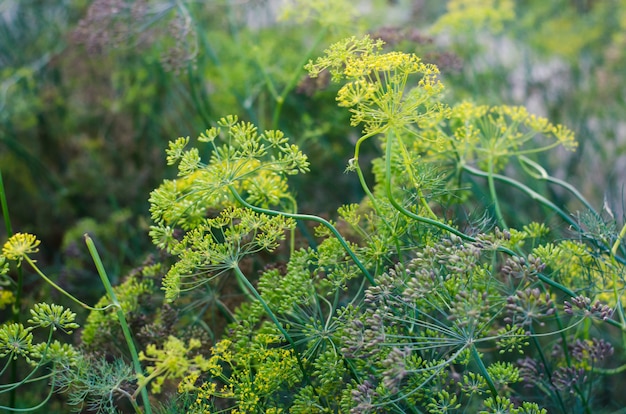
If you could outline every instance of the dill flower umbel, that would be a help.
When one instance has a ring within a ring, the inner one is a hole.
[[[72,333],[72,330],[78,328],[78,324],[74,322],[76,314],[68,309],[66,309],[59,305],[44,303],[39,303],[34,305],[30,312],[32,317],[27,321],[32,324],[44,328],[51,326],[53,330],[60,329],[68,334]]]
[[[6,242],[3,247],[2,253],[8,260],[15,260],[19,262],[25,257],[38,251],[37,246],[41,243],[34,235],[25,233],[16,233],[10,238]]]

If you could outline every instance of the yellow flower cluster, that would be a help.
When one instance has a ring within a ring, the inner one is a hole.
[[[504,105],[491,107],[486,105],[476,105],[470,102],[463,102],[451,108],[448,132],[436,134],[427,134],[435,144],[430,151],[430,155],[437,157],[453,155],[454,159],[459,159],[464,163],[474,161],[482,164],[487,160],[491,160],[495,170],[502,169],[510,157],[546,151],[560,145],[569,150],[574,150],[577,145],[573,132],[564,126],[551,124],[546,118],[529,113],[525,107]],[[532,146],[527,144],[532,141]]]
[[[148,376],[143,376],[139,378],[139,386],[145,386],[152,381],[152,390],[155,394],[160,393],[164,381],[169,378],[184,378],[188,376],[208,371],[211,363],[201,355],[190,356],[193,350],[201,346],[200,340],[192,338],[187,345],[181,340],[171,335],[164,344],[162,349],[158,349],[155,345],[149,344],[145,351],[140,351],[139,359],[151,363],[146,369]]]
[[[336,98],[339,106],[348,107],[352,113],[351,123],[354,127],[363,123],[365,136],[369,137],[384,132],[389,128],[399,130],[433,124],[432,119],[442,119],[447,108],[440,104],[438,97],[443,90],[443,84],[438,80],[439,71],[436,66],[423,63],[417,55],[400,52],[380,53],[383,42],[366,37],[358,39],[354,37],[335,43],[325,52],[325,56],[318,58],[315,63],[310,62],[306,67],[311,77],[316,77],[322,70],[328,70],[336,82],[346,78],[348,82],[340,89]],[[413,76],[417,77],[411,85],[410,81]]]
[[[258,333],[244,353],[240,351],[233,353],[232,349],[234,345],[230,340],[224,339],[214,345],[211,355],[206,366],[208,372],[216,381],[207,381],[199,386],[194,386],[195,380],[199,377],[188,377],[179,386],[179,392],[190,392],[195,393],[195,399],[190,412],[199,413],[211,413],[211,402],[214,398],[233,400],[235,405],[231,412],[246,413],[267,412],[282,413],[282,408],[269,406],[268,398],[284,387],[292,385],[300,379],[300,370],[293,350],[277,347],[281,339],[278,335]],[[217,382],[225,384],[221,388],[217,386]]]
[[[9,305],[10,305],[15,301],[15,297],[13,293],[11,291],[0,288],[0,310],[4,309]]]
[[[555,270],[554,278],[564,284],[570,286],[588,286],[588,290],[584,293],[594,302],[599,301],[613,308],[617,306],[618,301],[626,304],[626,286],[623,275],[626,274],[626,267],[618,263],[611,263],[598,258],[593,250],[580,242],[567,240],[557,244],[549,243],[537,248],[532,252],[551,268]]]
[[[27,256],[34,253],[38,252],[37,246],[41,243],[34,235],[25,233],[17,233],[7,240],[3,247],[2,253],[7,259],[14,260],[19,262]]]

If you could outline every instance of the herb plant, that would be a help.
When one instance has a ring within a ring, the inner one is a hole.
[[[191,395],[190,412],[223,409],[244,412],[448,412],[459,410],[526,413],[592,411],[595,379],[615,347],[599,336],[603,329],[625,328],[612,314],[621,314],[622,234],[584,244],[587,234],[565,211],[520,181],[500,174],[511,160],[518,160],[530,173],[571,190],[567,184],[549,176],[530,156],[560,145],[573,149],[576,145],[571,131],[517,107],[485,107],[466,102],[449,108],[442,96],[444,87],[435,66],[423,63],[416,55],[382,51],[383,42],[366,37],[346,39],[331,46],[322,57],[306,65],[312,77],[328,70],[333,80],[345,82],[336,96],[339,105],[350,109],[352,126],[363,126],[346,170],[355,172],[366,196],[362,203],[339,208],[339,222],[332,223],[318,217],[298,213],[284,177],[307,170],[306,158],[277,131],[259,132],[251,125],[228,116],[197,139],[213,147],[208,163],[201,161],[202,147],[189,147],[189,138],[171,142],[167,160],[179,164],[179,179],[165,182],[151,197],[154,241],[179,257],[164,279],[165,298],[173,300],[232,272],[250,302],[238,306],[226,334],[211,351],[212,366],[203,375],[182,383],[178,391]],[[518,230],[509,227],[500,207],[496,182],[508,184],[555,212],[577,229],[580,241],[555,241],[547,225],[531,222]],[[494,222],[459,222],[446,218],[445,210],[475,203],[468,193],[473,177],[484,177],[494,216]],[[237,264],[244,255],[275,248],[284,236],[291,239],[287,266],[262,271],[255,288]],[[361,144],[369,139],[379,139],[384,154],[372,162],[374,183],[368,183],[359,158]],[[295,250],[294,220],[317,222],[318,244]],[[603,270],[593,287],[588,283],[591,269],[585,265],[586,283],[560,265],[577,257]],[[612,288],[614,294],[609,302],[599,299]],[[539,374],[546,382],[535,385],[529,380]]]
[[[34,260],[40,242],[33,234],[12,232],[1,176],[0,197],[8,237],[0,254],[1,306],[13,306],[11,318],[0,325],[0,357],[5,362],[0,374],[11,379],[0,386],[0,394],[13,395],[4,409],[15,410],[15,391],[38,381],[50,390],[31,410],[44,406],[55,391],[64,394],[72,408],[97,412],[368,413],[579,413],[618,409],[621,397],[607,386],[625,371],[626,317],[623,310],[626,225],[596,211],[574,186],[549,174],[538,156],[559,147],[574,151],[578,145],[571,130],[518,106],[488,106],[467,100],[451,104],[438,67],[411,53],[387,50],[382,39],[365,35],[341,39],[305,66],[311,80],[324,76],[339,84],[336,100],[357,135],[344,172],[357,181],[363,195],[361,202],[341,205],[332,219],[302,212],[297,201],[308,194],[290,185],[290,180],[316,166],[285,132],[277,129],[285,96],[271,90],[277,103],[267,130],[234,115],[223,116],[196,138],[180,137],[168,143],[166,163],[177,167],[177,178],[164,180],[150,195],[151,239],[162,255],[147,261],[113,288],[91,237],[85,243],[107,294],[93,306],[83,303],[42,271]],[[45,302],[33,304],[28,321],[19,314],[25,265],[66,300],[89,311],[78,346],[59,339],[79,328],[71,308]],[[330,24],[346,4],[297,2],[312,17],[324,15],[318,42],[335,26]],[[534,202],[536,221],[513,215],[503,206],[503,193]],[[585,209],[575,215],[536,184],[570,194]],[[363,156],[366,144],[379,150],[374,160]],[[296,86],[293,73],[284,87],[285,94]],[[17,366],[30,368],[24,376],[17,375]],[[511,173],[515,165],[524,175]]]

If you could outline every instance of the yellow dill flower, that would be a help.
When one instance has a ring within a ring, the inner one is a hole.
[[[6,290],[2,289],[1,291],[0,289],[0,310],[4,309],[9,305],[10,305],[14,302],[15,298],[13,292]]]
[[[342,87],[339,91],[336,99],[339,106],[346,107],[352,107],[370,100],[374,97],[374,95],[379,88],[378,85],[364,80],[357,80],[357,81],[348,83]]]
[[[19,262],[25,257],[31,254],[38,252],[37,246],[41,243],[34,235],[25,233],[16,233],[4,244],[2,252],[5,257],[10,260],[15,260]]]

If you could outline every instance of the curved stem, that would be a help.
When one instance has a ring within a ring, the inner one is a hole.
[[[370,190],[366,182],[361,168],[360,167],[357,157],[353,160],[356,164],[355,168],[362,188],[366,194],[371,203],[373,208],[377,215],[382,221],[392,234],[394,233],[392,225],[388,222],[385,216],[381,211],[376,198]],[[398,257],[401,258],[402,252],[400,244],[398,238],[394,238],[395,246]]]
[[[525,185],[511,178],[497,174],[493,174],[493,178],[499,181],[501,181],[514,187],[525,193],[532,199],[552,210],[557,214],[576,231],[583,234],[583,232],[579,225],[572,217],[551,201]],[[486,178],[488,177],[488,173],[476,168],[464,164],[461,168],[465,171],[472,175]],[[590,242],[600,249],[606,252],[610,250],[607,246],[600,244],[596,239],[591,239]],[[626,260],[619,256],[613,256],[620,264],[626,264]]]
[[[541,387],[542,390],[547,393],[551,393],[558,403],[563,413],[567,413],[563,400],[560,394],[557,389],[553,386],[553,382],[552,377],[553,373],[548,363],[547,359],[539,341],[536,335],[532,326],[530,328],[531,335],[530,336],[536,349],[542,364],[544,370],[547,375],[550,386],[545,389]],[[538,381],[537,386],[539,387],[540,383]]]
[[[560,208],[548,199],[521,183],[511,178],[497,174],[492,174],[492,178],[506,183],[524,192],[532,199],[540,203],[549,208],[559,215],[565,221],[577,230],[580,230],[579,224]],[[490,174],[481,170],[464,164],[461,168],[472,175],[488,178]]]
[[[109,305],[103,308],[96,308],[88,305],[81,301],[71,294],[62,288],[50,279],[40,270],[33,260],[29,256],[24,256],[26,261],[40,277],[57,290],[65,296],[67,297],[84,308],[93,311],[100,311],[105,310],[109,308],[114,305]]]
[[[626,371],[626,364],[618,367],[608,369],[602,368],[594,368],[593,367],[592,372],[607,375],[613,375],[621,373],[625,371]]]
[[[136,374],[143,375],[143,371],[140,362],[136,347],[134,342],[122,308],[117,298],[93,241],[86,233],[85,236],[85,241],[106,291],[112,303],[117,309],[116,313],[128,347]],[[146,414],[151,414],[152,412],[147,389],[144,387],[141,391],[141,396],[143,401]]]
[[[45,399],[35,406],[27,408],[15,408],[7,406],[0,406],[0,409],[11,412],[32,412],[41,408],[48,403],[54,391],[56,379],[54,375],[52,377],[50,385],[50,390],[48,394]]]
[[[22,385],[28,383],[39,380],[41,378],[32,378],[39,369],[44,365],[44,361],[51,342],[54,330],[53,328],[50,328],[46,345],[45,349],[39,361],[29,374],[20,381],[9,384],[5,384],[1,387],[1,392],[14,391]]]
[[[618,290],[618,273],[616,269],[612,273],[613,293],[614,299],[616,303],[617,312],[620,320],[622,330],[624,337],[623,339],[626,341],[626,335],[623,333],[626,332],[626,316],[625,316],[623,304],[621,300],[621,296]],[[622,239],[626,234],[626,223],[622,228],[615,242],[612,247],[611,252],[611,258],[613,263],[617,265],[616,254]]]
[[[503,217],[501,212],[500,205],[496,192],[494,179],[493,160],[492,156],[490,154],[488,161],[488,170],[487,177],[489,190],[493,205],[494,205],[495,214],[499,224],[505,229],[509,229]]]
[[[318,34],[307,51],[304,53],[303,57],[294,70],[290,79],[281,92],[280,96],[276,97],[277,104],[274,110],[272,118],[272,125],[273,129],[277,129],[280,115],[284,103],[288,93],[293,89],[300,77],[300,73],[312,54],[314,49],[320,44],[328,29],[323,28]],[[262,69],[264,69],[264,65],[260,65]],[[271,82],[267,84],[271,86]]]
[[[474,344],[471,344],[471,353],[473,358],[478,366],[479,370],[481,374],[485,379],[492,395],[495,399],[498,395],[498,393],[494,383],[485,366]]]
[[[265,311],[265,312],[290,345],[293,351],[293,354],[296,358],[305,382],[309,383],[308,373],[301,359],[299,351],[297,353],[296,345],[292,338],[284,328],[265,300],[261,296],[257,290],[247,278],[236,264],[232,267],[236,275],[242,284],[246,286],[249,291],[261,305]]]
[[[448,225],[437,220],[421,216],[407,210],[396,201],[391,191],[391,156],[392,142],[390,133],[387,138],[385,162],[386,173],[385,182],[385,188],[387,197],[392,205],[399,211],[406,216],[413,219],[436,227],[458,236],[467,241],[475,242],[476,239]]]
[[[298,220],[307,220],[316,222],[323,225],[330,230],[363,274],[372,285],[376,284],[372,276],[349,246],[345,240],[334,226],[326,220],[320,217],[304,214],[287,213],[263,208],[252,205],[245,201],[237,191],[233,185],[229,185],[228,188],[238,202],[244,206],[256,212],[274,216],[282,216]]]
[[[16,323],[20,323],[21,308],[21,298],[23,287],[23,270],[20,264],[17,268],[17,283],[15,295],[15,300],[12,306],[13,321]],[[13,236],[13,232],[11,223],[3,180],[1,170],[0,171],[0,204],[5,226],[6,233],[9,238]],[[13,383],[17,381],[17,362],[13,361],[11,364],[11,382]],[[10,394],[9,401],[10,407],[14,407],[16,402],[16,391],[12,390]],[[0,109],[2,105],[0,101]]]
[[[564,188],[571,193],[589,210],[597,217],[600,216],[582,194],[571,184],[565,181],[549,175],[545,169],[539,164],[524,156],[519,156],[518,160],[523,169],[535,179],[546,181]],[[535,174],[526,167],[531,166],[536,172]]]
[[[621,241],[626,235],[626,224],[625,224],[618,235],[616,240],[611,249],[611,254],[614,258],[617,254],[617,251],[621,243]]]
[[[0,172],[0,204],[4,220],[5,228],[7,232],[7,236],[10,237],[13,235],[13,232],[11,224],[6,196],[1,171]]]
[[[407,216],[421,222],[432,225],[460,237],[465,241],[476,242],[476,238],[470,236],[452,227],[438,221],[420,216],[407,210],[398,203],[393,197],[391,190],[391,167],[390,163],[391,149],[391,144],[390,137],[388,137],[386,148],[386,175],[385,184],[387,196],[394,207]],[[532,198],[540,199],[558,209],[554,204],[537,193],[517,182],[506,177],[495,174],[492,176],[497,179],[502,179],[516,186],[522,187],[524,191],[530,193]],[[577,295],[565,286],[555,281],[540,273],[538,273],[538,278],[547,284],[561,291],[571,297],[576,297]],[[461,167],[473,174],[485,177],[488,174],[468,166]],[[518,256],[515,252],[503,246],[499,246],[496,250],[514,256]],[[605,322],[621,327],[617,322],[609,319]],[[568,219],[574,224],[573,220],[563,212],[564,218]]]
[[[438,218],[432,210],[429,205],[424,195],[422,190],[414,178],[411,172],[411,164],[408,152],[400,136],[396,136],[399,148],[400,147],[406,171],[410,176],[411,183],[413,187],[417,189],[417,194],[419,198],[420,202],[422,206],[426,211],[431,218],[437,220]]]

